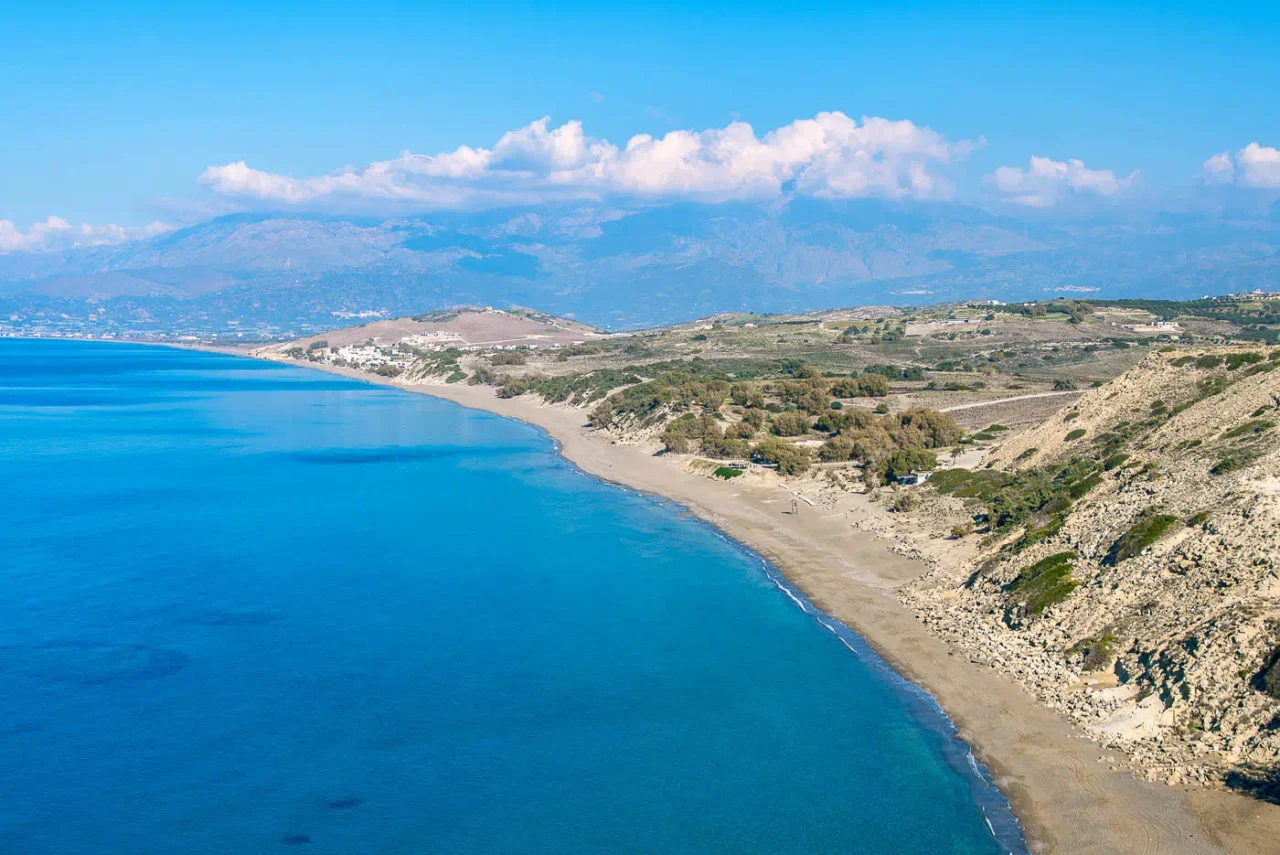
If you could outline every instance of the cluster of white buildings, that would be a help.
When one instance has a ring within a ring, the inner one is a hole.
[[[372,369],[385,365],[392,365],[402,370],[407,369],[414,361],[414,354],[410,352],[403,352],[391,347],[381,347],[365,343],[360,345],[346,345],[335,350],[328,350],[320,357],[327,362],[344,362],[349,365],[365,370]]]

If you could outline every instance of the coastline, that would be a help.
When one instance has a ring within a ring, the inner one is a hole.
[[[324,371],[373,384],[432,396],[534,425],[549,434],[564,457],[590,476],[672,500],[768,561],[817,608],[851,628],[903,678],[922,688],[938,703],[1009,801],[1032,852],[1264,852],[1280,834],[1280,809],[1233,793],[1146,783],[1108,765],[1105,751],[1009,679],[953,653],[892,596],[894,589],[926,568],[891,551],[887,542],[849,526],[845,513],[813,506],[790,515],[790,494],[776,486],[711,481],[633,445],[616,443],[583,430],[584,413],[570,408],[546,405],[527,398],[499,399],[489,387],[408,385],[350,370],[277,359],[234,347],[174,345]]]

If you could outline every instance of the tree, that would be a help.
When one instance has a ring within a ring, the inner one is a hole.
[[[779,439],[768,439],[758,444],[752,451],[752,459],[765,463],[774,465],[779,474],[786,475],[800,474],[807,470],[811,463],[808,453],[803,449]]]
[[[886,483],[915,472],[933,470],[937,465],[936,454],[931,451],[916,449],[895,451],[885,459],[882,469]]]
[[[777,436],[789,437],[794,436],[800,436],[808,433],[810,429],[809,417],[796,413],[779,413],[773,417],[770,431]]]

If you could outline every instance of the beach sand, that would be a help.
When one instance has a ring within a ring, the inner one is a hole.
[[[382,383],[520,420],[542,428],[560,444],[562,454],[589,475],[674,500],[771,561],[818,606],[862,635],[897,671],[932,694],[1008,798],[1025,831],[1032,852],[1093,853],[1264,853],[1280,849],[1280,807],[1225,791],[1175,787],[1138,780],[1104,761],[1107,752],[1008,678],[952,652],[895,599],[892,589],[927,569],[924,565],[891,552],[888,543],[850,526],[846,510],[800,503],[797,514],[791,514],[791,492],[778,484],[711,481],[639,446],[614,442],[585,428],[586,413],[569,407],[545,405],[529,397],[499,399],[489,387],[410,385]],[[302,364],[372,383],[380,380],[359,371]]]

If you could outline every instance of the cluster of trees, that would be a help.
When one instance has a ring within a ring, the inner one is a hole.
[[[691,440],[698,440],[701,453],[709,457],[720,459],[745,458],[751,453],[751,446],[747,438],[755,431],[745,422],[739,424],[747,426],[746,437],[742,436],[737,425],[733,425],[726,431],[715,416],[706,414],[699,416],[688,413],[668,423],[662,435],[662,440],[667,450],[679,453],[687,453],[692,450]]]
[[[874,473],[884,481],[914,471],[936,468],[935,449],[949,447],[957,443],[964,431],[950,415],[923,408],[912,408],[896,414],[876,416],[859,409],[835,414],[822,419],[829,428],[833,421],[842,421],[837,434],[826,441],[818,450],[818,459],[828,462],[856,460],[863,464],[865,473]]]

